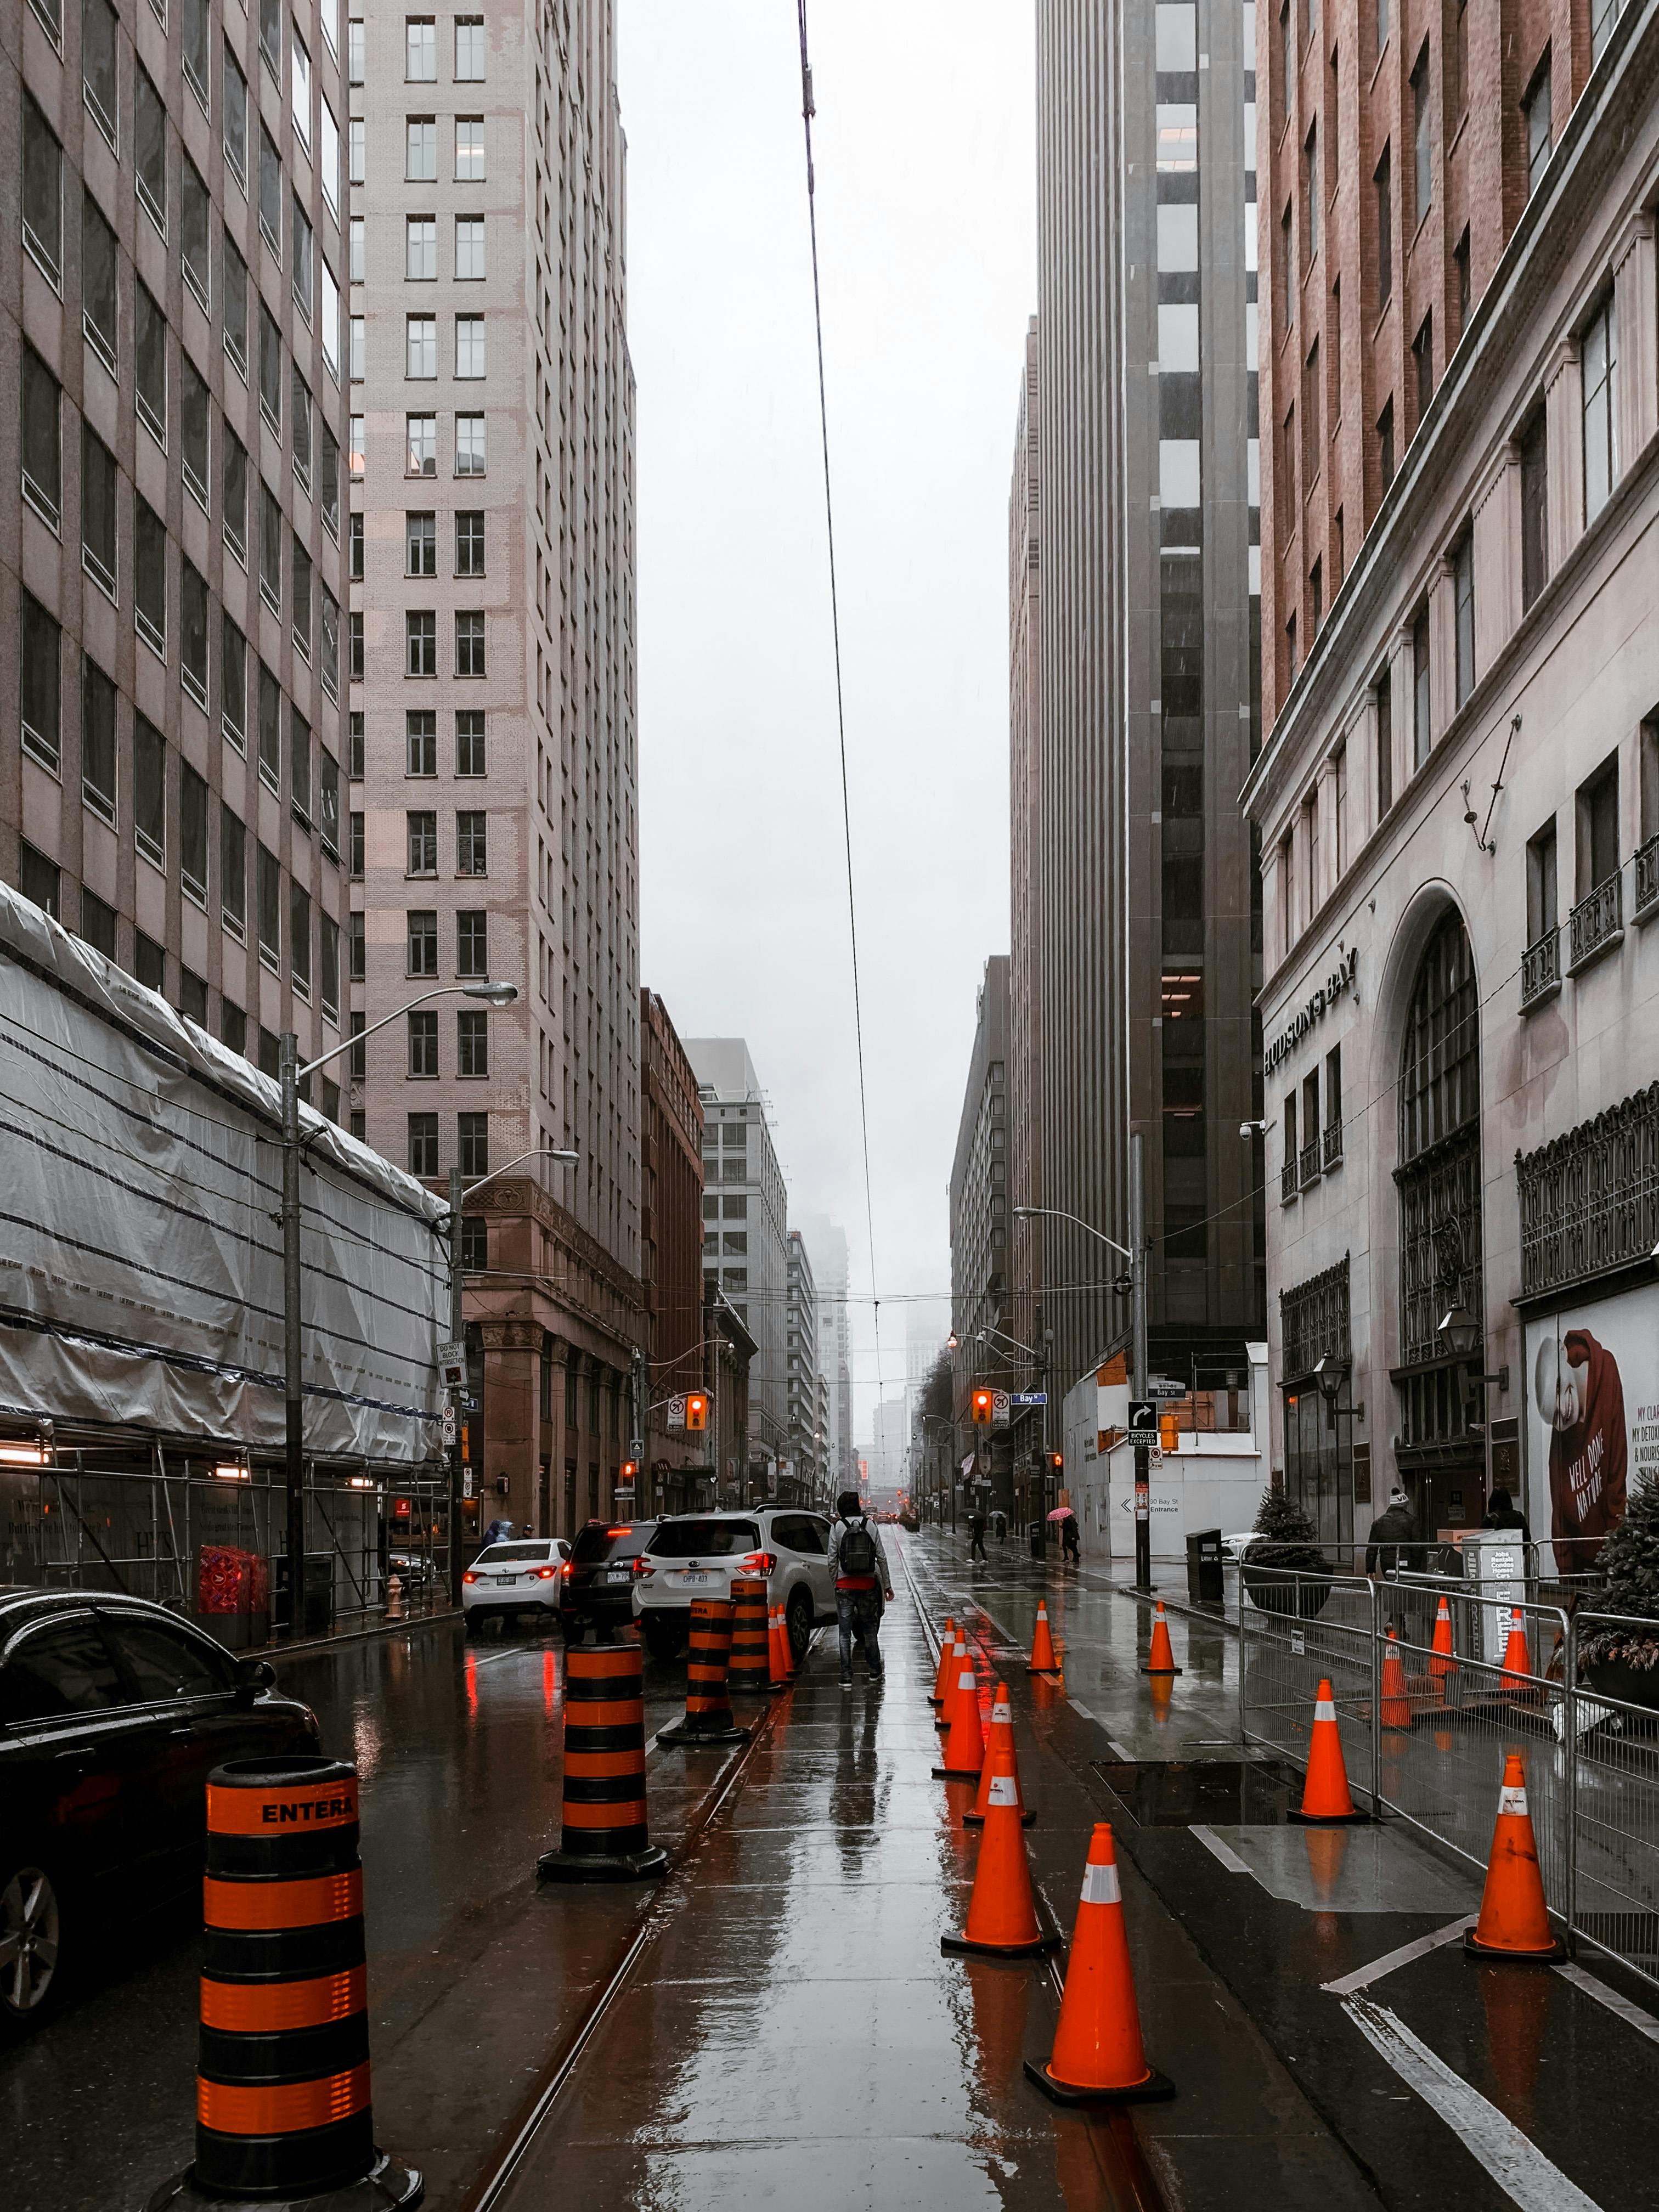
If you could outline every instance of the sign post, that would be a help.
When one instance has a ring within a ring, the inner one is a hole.
[[[1131,1132],[1130,1238],[1133,1312],[1131,1432],[1134,1434],[1136,1410],[1147,1413],[1145,1429],[1151,1432],[1134,1441],[1135,1523],[1135,1589],[1150,1594],[1154,1588],[1150,1580],[1150,1448],[1156,1441],[1156,1401],[1149,1398],[1147,1384],[1147,1325],[1146,1245],[1144,1213],[1143,1138],[1140,1131]]]

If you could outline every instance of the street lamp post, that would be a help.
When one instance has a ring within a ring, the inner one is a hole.
[[[1126,1248],[1080,1217],[1062,1209],[1018,1206],[1012,1210],[1016,1218],[1036,1215],[1065,1219],[1084,1229],[1130,1262],[1129,1290],[1132,1300],[1132,1396],[1144,1401],[1147,1384],[1147,1249],[1145,1231],[1143,1145],[1142,1133],[1134,1130],[1130,1136],[1130,1248]],[[1150,1450],[1143,1442],[1134,1445],[1135,1474],[1135,1588],[1151,1592],[1150,1571]]]
[[[302,1066],[298,1062],[298,1036],[291,1030],[281,1034],[278,1050],[283,1157],[282,1202],[285,1421],[285,1509],[289,1568],[289,1636],[299,1635],[302,1613],[305,1528],[300,1173],[301,1170],[300,1085],[322,1066],[426,1001],[442,995],[465,995],[501,1006],[517,999],[517,987],[506,983],[483,982],[438,988],[421,994],[355,1036],[350,1036]]]

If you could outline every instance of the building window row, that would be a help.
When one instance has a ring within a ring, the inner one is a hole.
[[[461,910],[455,915],[455,975],[461,980],[483,980],[489,977],[488,910]],[[439,975],[439,915],[435,909],[422,909],[406,912],[406,975],[414,978],[436,978]]]
[[[489,1117],[486,1112],[459,1113],[456,1117],[455,1168],[459,1174],[471,1179],[489,1174]],[[409,1172],[417,1176],[432,1177],[439,1176],[439,1115],[435,1113],[410,1113],[407,1117]]]
[[[404,77],[407,82],[437,82],[439,30],[437,18],[411,16],[405,19]],[[485,80],[484,19],[480,15],[458,15],[453,21],[453,81],[457,82],[480,82]]]
[[[436,182],[438,176],[439,118],[434,116],[411,116],[405,119],[405,180],[410,182]],[[484,118],[457,116],[453,120],[453,179],[459,183],[480,183],[485,180]],[[362,142],[358,131],[358,119],[354,119],[352,184],[363,185]]]
[[[479,810],[459,810],[455,817],[455,874],[464,878],[488,875],[488,814]],[[436,876],[440,868],[438,818],[436,810],[416,809],[406,811],[407,876]]]
[[[453,673],[457,678],[478,678],[486,675],[486,629],[484,612],[478,610],[461,610],[454,613],[454,651]],[[413,610],[405,611],[405,673],[407,678],[422,679],[437,677],[437,617],[434,611]]]
[[[482,412],[459,412],[454,416],[453,474],[457,478],[482,477],[486,474],[486,417]],[[411,413],[406,416],[406,476],[434,479],[437,476],[440,445],[439,416],[434,413]],[[366,473],[362,416],[352,416],[351,471],[360,480]]]
[[[407,1073],[410,1080],[440,1079],[439,1015],[434,1009],[416,1009],[407,1015]],[[456,1055],[453,1073],[460,1079],[484,1079],[489,1076],[488,1015],[483,1009],[467,1009],[456,1014]]]

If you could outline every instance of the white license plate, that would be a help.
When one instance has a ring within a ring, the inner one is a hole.
[[[702,1571],[683,1571],[680,1578],[683,1586],[708,1586],[714,1578],[710,1573]]]
[[[517,1572],[498,1574],[495,1578],[498,1587],[519,1583],[523,1577]]]
[[[631,1580],[631,1570],[614,1570],[606,1571],[604,1578],[606,1583],[613,1584],[626,1583]]]

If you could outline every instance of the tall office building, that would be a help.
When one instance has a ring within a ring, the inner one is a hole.
[[[1000,953],[988,960],[977,1001],[976,1025],[950,1185],[952,1303],[951,1328],[958,1342],[954,1364],[956,1431],[974,1436],[968,1398],[976,1384],[1001,1388],[1030,1387],[1032,1377],[1018,1374],[1004,1334],[1007,1316],[1006,1080],[1009,957]],[[1006,1446],[1006,1432],[999,1432],[998,1442]]]
[[[745,1042],[740,1038],[688,1038],[684,1047],[698,1078],[704,1113],[704,1276],[728,1298],[757,1346],[749,1376],[748,1444],[752,1458],[787,1456],[788,1423],[786,1360],[788,1249],[787,1194],[769,1123],[768,1108]]]
[[[641,1282],[646,1315],[646,1405],[635,1432],[644,1444],[646,1462],[637,1489],[637,1510],[659,1510],[666,1484],[682,1467],[704,1463],[705,1438],[666,1425],[670,1399],[702,1384],[705,1372],[702,1206],[703,1115],[696,1076],[661,996],[647,988],[641,993],[642,1048]]]
[[[810,1214],[801,1218],[801,1231],[811,1256],[817,1295],[818,1358],[827,1390],[827,1465],[835,1487],[854,1486],[857,1471],[854,1434],[849,1259],[846,1234],[824,1216]]]
[[[819,1386],[817,1296],[811,1260],[801,1231],[793,1228],[788,1231],[786,1327],[787,1449],[805,1496],[812,1495],[823,1454],[818,1418]]]
[[[482,1410],[468,1425],[469,1468],[496,1512],[547,1530],[605,1512],[629,1433],[635,1347],[641,1344],[632,375],[625,331],[624,152],[614,82],[613,9],[604,0],[437,15],[373,6],[350,25],[351,716],[354,1022],[368,1024],[416,992],[489,977],[517,985],[517,1004],[493,1012],[450,994],[368,1041],[350,1102],[370,1142],[423,1177],[479,1177],[538,1150],[574,1147],[574,1168],[533,1158],[482,1194],[464,1240]]]
[[[333,0],[218,13],[199,0],[167,10],[137,0],[33,0],[11,10],[0,66],[11,156],[0,179],[3,267],[0,365],[16,405],[15,459],[0,472],[0,874],[75,932],[274,1076],[280,1032],[294,1029],[304,1061],[340,1041],[340,987],[343,380],[341,347],[343,31]],[[316,1103],[338,1111],[337,1065],[318,1085]]]
[[[1018,414],[1009,503],[1009,684],[1011,912],[1008,1066],[1008,1171],[1010,1207],[1042,1204],[1041,1010],[1040,1006],[1042,826],[1040,765],[1040,358],[1037,320],[1034,316],[1028,325],[1024,372]],[[1014,1327],[1033,1341],[1042,1328],[1043,1219],[1011,1219],[1009,1283]]]
[[[1144,1133],[1153,1357],[1176,1374],[1243,1371],[1243,1344],[1262,1314],[1258,1153],[1237,1133],[1256,1109],[1252,1011],[1260,926],[1249,834],[1237,810],[1257,720],[1254,11],[1237,0],[1182,0],[1141,9],[1095,0],[1040,0],[1038,20],[1039,336],[1036,390],[1042,566],[1036,701],[1041,860],[1035,991],[1042,1048],[1041,1199],[1126,1242],[1130,1129]],[[1104,1286],[1116,1266],[1084,1230],[1050,1219],[1042,1245],[1060,1389],[1127,1331],[1127,1307]]]

